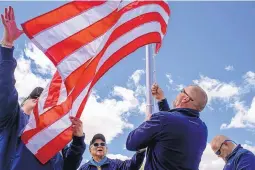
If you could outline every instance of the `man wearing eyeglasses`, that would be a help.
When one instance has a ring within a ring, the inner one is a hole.
[[[238,145],[232,140],[227,137],[222,135],[217,135],[211,142],[211,147],[212,149],[218,157],[222,158],[226,163],[224,169],[225,170],[255,170],[255,158],[254,154],[250,151],[246,149],[243,148],[240,144]]]
[[[157,84],[154,84],[152,88],[152,94],[158,101],[160,106],[161,102],[164,108],[159,112],[148,116],[145,122],[143,123],[129,134],[126,143],[126,147],[128,150],[135,151],[139,150],[143,148],[147,148],[145,168],[147,170],[198,170],[202,154],[206,147],[208,133],[207,131],[207,127],[204,122],[200,118],[200,113],[206,105],[207,101],[207,94],[203,89],[195,85],[189,86],[183,89],[176,97],[173,103],[173,109],[169,109],[165,98],[163,92]]]
[[[89,149],[92,156],[92,159],[82,166],[79,170],[139,170],[143,162],[145,155],[145,149],[143,149],[137,152],[132,158],[132,159],[124,161],[117,159],[111,159],[107,157],[106,158],[107,151],[108,149],[106,145],[106,141],[104,135],[100,134],[96,134],[92,139],[90,143],[90,147]]]
[[[50,160],[43,165],[35,156],[25,145],[21,139],[21,136],[28,122],[30,116],[44,88],[39,87],[35,88],[29,96],[19,106],[17,89],[15,87],[15,82],[14,73],[17,63],[13,55],[14,49],[14,41],[22,35],[23,31],[18,29],[15,20],[13,8],[10,7],[5,9],[4,15],[0,15],[4,29],[4,35],[0,47],[0,120],[0,170],[76,170],[79,166],[81,162],[83,154],[85,150],[84,135],[81,121],[76,118],[70,118],[73,129],[73,140],[70,147],[65,147],[62,152],[57,154]],[[34,82],[26,82],[30,84]]]

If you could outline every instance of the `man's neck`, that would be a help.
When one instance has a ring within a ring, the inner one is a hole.
[[[101,157],[93,157],[93,160],[97,162],[100,162],[104,157],[105,156]]]
[[[233,144],[232,148],[232,152],[231,153],[236,149],[237,145],[235,144]]]
[[[230,153],[227,155],[226,159],[231,155],[236,148],[238,146],[235,144],[233,144],[230,149]]]

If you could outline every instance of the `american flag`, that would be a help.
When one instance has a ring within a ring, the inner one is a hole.
[[[22,24],[23,29],[26,34],[37,47],[44,52],[47,57],[51,60],[57,69],[52,79],[43,92],[22,135],[22,139],[28,149],[38,158],[41,163],[45,163],[55,155],[66,145],[70,142],[72,138],[71,124],[69,117],[70,115],[80,118],[92,88],[103,75],[112,67],[122,59],[139,48],[147,44],[156,43],[158,51],[164,35],[166,34],[170,11],[168,4],[164,0],[148,1],[140,1],[73,1],[68,3],[42,15],[34,18]]]

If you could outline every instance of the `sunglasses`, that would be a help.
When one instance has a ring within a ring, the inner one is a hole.
[[[230,140],[227,140],[223,141],[221,145],[220,144],[220,148],[214,153],[219,156],[220,154],[221,156],[221,149],[224,143],[225,145],[227,141],[228,142],[234,142],[232,143],[236,144],[234,141]]]
[[[187,93],[184,88],[183,90],[182,88],[181,93],[183,93],[189,97],[191,101],[194,101]]]
[[[93,146],[96,147],[103,146],[103,147],[107,145],[104,143],[93,143]]]

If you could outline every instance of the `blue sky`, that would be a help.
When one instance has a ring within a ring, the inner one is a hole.
[[[181,86],[196,83],[200,85],[207,91],[210,98],[208,106],[201,114],[201,118],[206,122],[209,130],[208,143],[216,134],[223,134],[252,149],[255,143],[254,137],[255,113],[255,74],[255,40],[254,36],[255,24],[255,2],[168,2],[171,9],[171,16],[168,27],[168,32],[164,39],[163,45],[156,59],[157,81],[164,91],[169,103],[175,98]],[[83,115],[87,140],[91,139],[91,134],[98,132],[94,129],[101,129],[110,140],[109,153],[114,155],[119,154],[130,157],[134,154],[124,149],[125,141],[129,132],[143,122],[144,116],[139,106],[144,106],[144,97],[143,93],[145,82],[145,48],[142,48],[123,60],[109,71],[98,83],[95,87],[87,109],[89,115],[88,119],[95,123],[90,125],[84,113]],[[16,55],[19,65],[16,72],[17,86],[21,98],[29,93],[29,87],[44,83],[50,76],[52,67],[45,57],[29,41],[24,34],[16,43]],[[4,7],[10,5],[14,7],[18,25],[32,18],[64,4],[64,2],[0,2],[0,12],[4,12]],[[221,167],[223,163],[214,156],[208,147],[201,163],[201,169],[214,169]],[[87,149],[83,160],[90,159]],[[213,165],[211,159],[218,163]],[[109,124],[101,124],[109,120]],[[140,79],[139,83],[133,81]],[[0,33],[4,29],[0,27]]]

